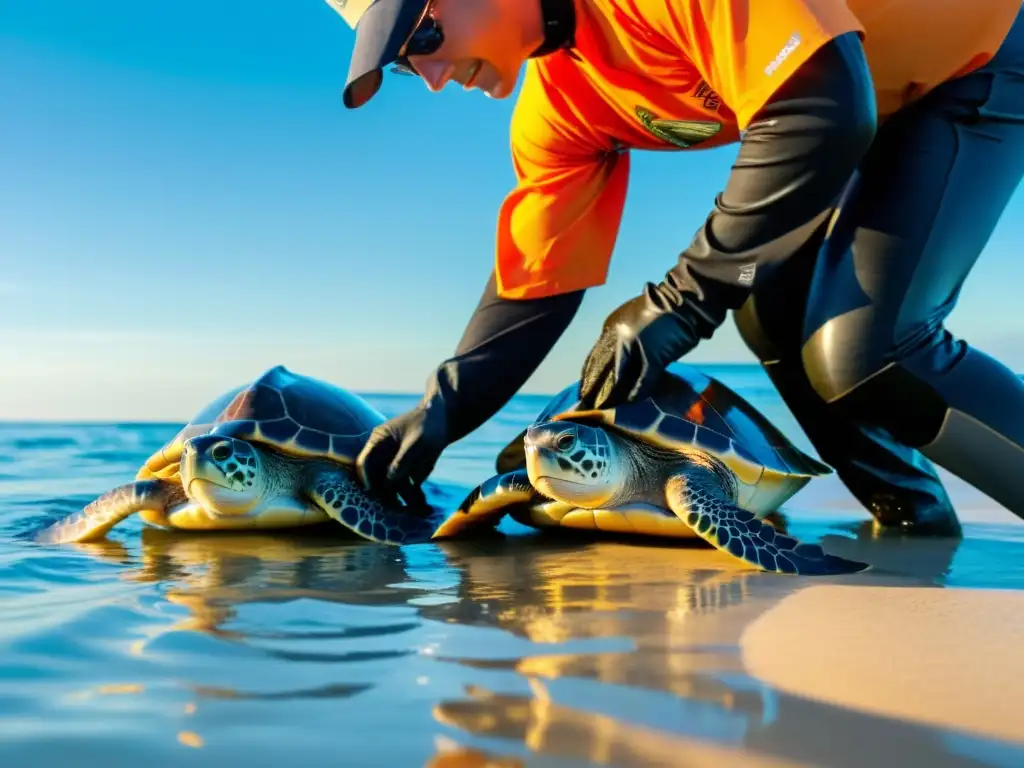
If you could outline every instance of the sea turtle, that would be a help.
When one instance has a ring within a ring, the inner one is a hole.
[[[578,410],[579,382],[565,388],[549,402],[535,421],[501,451],[496,463],[497,474],[472,490],[458,510],[441,523],[434,537],[454,536],[477,526],[495,525],[506,513],[522,524],[538,528],[559,527],[667,537],[700,538],[756,567],[780,573],[825,575],[856,572],[868,566],[825,553],[821,546],[801,542],[778,531],[764,519],[814,477],[829,474],[832,469],[797,448],[751,404],[721,382],[688,365],[675,362],[651,397],[604,410]]]
[[[353,477],[354,460],[370,431],[386,418],[359,396],[331,384],[276,366],[211,402],[138,470],[135,481],[113,488],[82,509],[50,525],[36,536],[37,543],[85,542],[103,538],[112,527],[137,512],[148,524],[171,529],[222,530],[292,528],[334,520],[367,539],[395,545],[428,541],[437,524],[436,512],[389,505],[366,493]]]

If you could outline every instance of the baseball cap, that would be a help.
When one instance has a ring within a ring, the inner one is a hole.
[[[356,33],[356,37],[343,96],[343,102],[348,109],[357,108],[368,102],[377,92],[381,85],[384,68],[397,61],[402,48],[426,10],[429,0],[325,0]]]

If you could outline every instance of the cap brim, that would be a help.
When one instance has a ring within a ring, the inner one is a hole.
[[[368,102],[380,88],[384,68],[396,61],[402,46],[411,33],[414,26],[423,13],[428,0],[376,0],[361,17],[356,27],[356,37],[346,85],[343,94],[344,105],[348,108],[357,108]]]

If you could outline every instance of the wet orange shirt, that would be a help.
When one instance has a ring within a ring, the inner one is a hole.
[[[563,51],[528,63],[511,123],[511,150],[517,184],[503,202],[498,215],[496,269],[499,293],[508,299],[545,296],[603,284],[619,229],[628,183],[630,149],[661,150],[704,149],[733,142],[780,85],[824,43],[850,30],[861,34],[871,69],[881,119],[945,80],[983,65],[994,54],[1020,9],[1020,0],[578,0],[575,53]]]

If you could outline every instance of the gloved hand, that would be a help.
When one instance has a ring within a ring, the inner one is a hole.
[[[388,499],[394,499],[397,494],[413,512],[428,510],[427,501],[420,485],[429,476],[442,452],[448,445],[446,414],[440,398],[423,399],[416,407],[385,422],[374,429],[359,455],[356,464],[357,473],[364,487]]]
[[[665,295],[665,286],[648,283],[640,295],[622,304],[608,316],[598,339],[585,361],[581,378],[581,406],[587,408],[604,408],[643,398],[650,394],[667,366],[687,353],[696,345],[698,337],[696,309],[691,302],[683,303],[677,291],[673,300]]]

